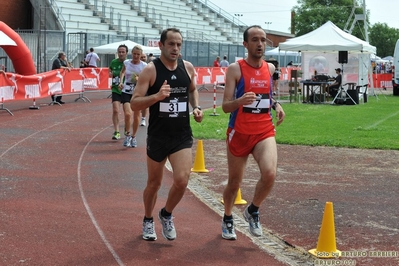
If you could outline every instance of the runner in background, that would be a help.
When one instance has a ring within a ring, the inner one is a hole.
[[[120,79],[120,72],[123,67],[123,63],[126,59],[128,51],[128,47],[122,43],[117,50],[118,58],[112,60],[109,67],[109,74],[112,79],[112,85],[111,89],[112,93],[112,118],[114,129],[114,133],[112,139],[116,140],[120,139],[119,124],[119,110],[121,103],[121,90],[119,89]]]
[[[124,65],[120,73],[120,82],[119,87],[122,91],[121,98],[121,103],[122,103],[125,116],[125,139],[122,146],[136,148],[137,146],[136,134],[138,130],[138,126],[140,122],[140,111],[136,111],[132,112],[130,102],[131,99],[141,72],[147,64],[139,59],[144,51],[140,45],[136,45],[132,50],[132,60],[124,60]],[[132,121],[132,114],[133,112],[133,124]],[[132,131],[129,130],[132,126]]]

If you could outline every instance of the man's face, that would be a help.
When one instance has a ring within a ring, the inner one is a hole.
[[[243,45],[247,48],[248,52],[248,55],[257,58],[262,58],[264,54],[266,47],[266,34],[262,29],[258,28],[254,27],[256,28],[251,28],[248,32],[248,42],[244,41]]]
[[[118,53],[118,57],[120,61],[122,61],[126,60],[127,55],[126,48],[124,47],[119,47],[117,53]]]
[[[176,61],[178,58],[181,50],[182,44],[182,37],[179,33],[170,31],[167,33],[167,37],[163,45],[160,41],[160,49],[162,53],[162,54],[166,59]]]
[[[146,54],[143,53],[140,57],[140,60],[144,62],[148,61],[147,60],[147,58]]]

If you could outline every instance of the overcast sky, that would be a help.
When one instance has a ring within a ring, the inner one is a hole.
[[[280,31],[289,33],[291,10],[293,6],[297,5],[297,0],[209,0],[218,6],[228,13],[234,16],[234,14],[243,14],[238,18],[247,25],[261,25],[266,29]],[[366,0],[366,9],[370,10],[370,23],[374,24],[378,22],[383,23],[387,23],[389,27],[398,28],[399,30],[399,20],[397,14],[399,10],[399,0]]]

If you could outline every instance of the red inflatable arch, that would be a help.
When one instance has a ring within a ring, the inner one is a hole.
[[[4,32],[7,36],[14,40],[17,46],[1,46],[7,54],[11,60],[13,64],[16,73],[23,75],[31,75],[36,74],[36,69],[32,57],[30,50],[19,35],[18,33],[17,33],[7,25],[4,22],[0,21],[0,30]]]

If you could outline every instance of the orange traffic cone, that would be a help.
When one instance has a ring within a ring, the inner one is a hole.
[[[309,253],[319,258],[337,258],[341,256],[341,252],[336,249],[336,243],[335,230],[334,219],[333,206],[332,202],[326,202],[322,223],[318,240],[317,247],[318,248],[309,250]]]
[[[202,140],[198,140],[198,142],[195,159],[193,168],[190,170],[193,172],[195,172],[206,173],[210,171],[205,168],[203,145]]]
[[[242,205],[247,204],[247,200],[246,202],[243,198],[242,200],[241,191],[239,187],[234,204],[237,205]],[[224,202],[222,198],[221,202],[224,204]]]

